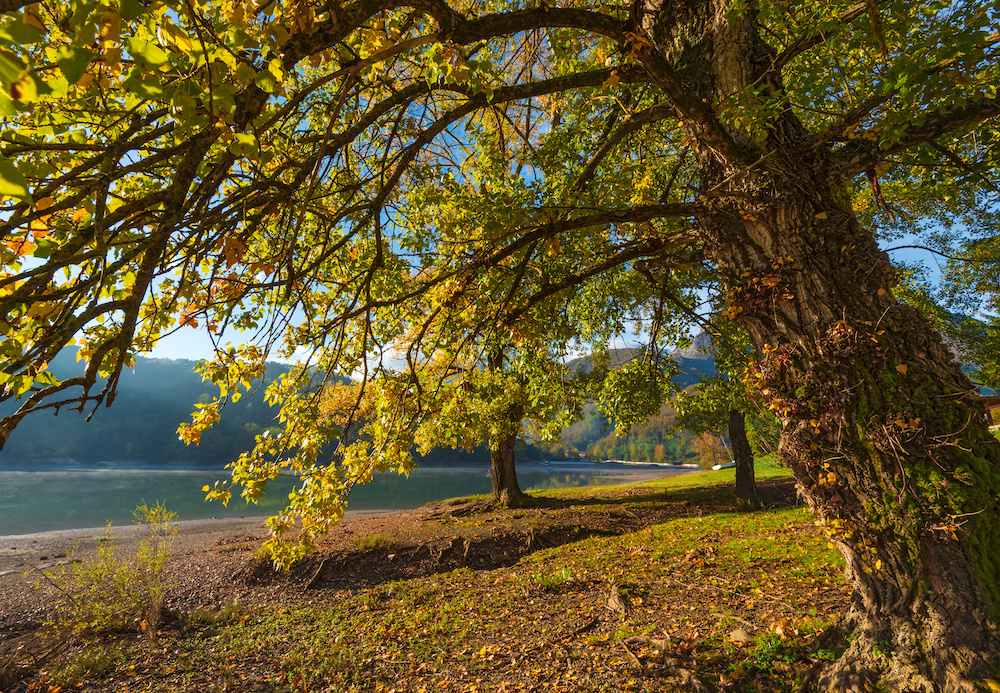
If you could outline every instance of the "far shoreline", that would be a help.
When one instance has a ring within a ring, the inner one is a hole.
[[[132,524],[72,529],[51,530],[24,534],[0,535],[0,580],[33,569],[42,569],[67,562],[91,553],[110,532],[114,542],[124,548],[134,547],[148,535],[149,526]],[[246,540],[263,541],[269,534],[264,521],[272,515],[262,514],[258,516],[179,520],[171,523],[178,531],[169,538],[173,551],[200,550],[216,544],[225,537],[241,537]],[[667,468],[650,466],[633,469],[617,469],[621,472],[622,480],[611,484],[594,484],[575,488],[600,487],[643,482],[700,470],[685,468]],[[411,508],[371,509],[346,510],[342,522],[348,524],[352,521],[372,516],[411,512],[424,505]],[[428,504],[443,503],[449,499],[442,499]]]
[[[138,541],[148,531],[148,527],[132,524],[115,524],[107,526],[57,529],[23,533],[0,535],[0,571],[9,566],[11,558],[32,554],[38,556],[64,553],[68,555],[75,549],[93,548],[110,530],[116,540],[120,539],[126,542]],[[172,523],[179,535],[190,537],[225,532],[267,533],[264,521],[277,512],[261,512],[237,517],[211,517],[177,520]],[[615,463],[606,470],[621,478],[610,483],[590,484],[576,488],[608,486],[642,482],[701,470],[676,466]],[[343,521],[369,516],[413,511],[426,503],[407,508],[347,509]],[[534,464],[534,468],[550,469],[555,472],[580,470],[581,467],[605,467],[604,463],[584,464],[558,461],[548,464]],[[460,467],[456,469],[481,470],[489,467]],[[429,503],[444,502],[449,499],[443,498]]]

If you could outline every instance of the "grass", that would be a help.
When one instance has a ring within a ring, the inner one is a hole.
[[[692,514],[619,536],[591,536],[532,553],[513,566],[489,570],[461,569],[368,587],[308,592],[272,608],[235,612],[228,618],[194,619],[162,634],[162,652],[155,660],[137,646],[126,662],[109,654],[89,656],[99,664],[84,666],[84,655],[77,652],[80,680],[74,683],[66,662],[59,681],[78,690],[230,690],[384,692],[567,690],[582,691],[684,691],[677,671],[689,670],[713,691],[723,684],[746,691],[796,691],[812,662],[839,655],[838,645],[821,642],[818,636],[847,603],[840,556],[828,546],[805,507],[782,507],[754,512],[695,513],[697,502],[731,494],[732,472],[728,471],[690,474],[628,487],[632,495],[608,498],[607,488],[559,490],[545,496],[579,499],[586,513],[637,513],[654,503],[684,503]],[[622,616],[605,607],[612,585],[629,598],[633,610]],[[360,549],[392,546],[392,537],[374,535],[363,540]],[[759,479],[776,478],[786,472],[774,466],[758,465]],[[750,637],[746,643],[734,637],[739,630]]]
[[[360,537],[354,540],[354,545],[361,550],[378,550],[391,548],[393,544],[393,539],[383,534],[373,534]]]

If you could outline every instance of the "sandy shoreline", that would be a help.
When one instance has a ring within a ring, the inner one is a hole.
[[[108,536],[108,527],[48,531],[28,534],[0,536],[0,578],[34,568],[63,563],[76,556],[89,554]],[[263,539],[267,537],[266,516],[240,518],[221,518],[179,521],[172,523],[177,533],[170,538],[172,550],[183,550],[217,543],[222,538],[232,536]],[[111,536],[116,543],[124,548],[137,544],[148,535],[148,528],[143,525],[111,526]],[[395,512],[391,510],[346,511],[344,521],[370,516]]]

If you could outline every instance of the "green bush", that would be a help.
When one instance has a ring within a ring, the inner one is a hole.
[[[76,630],[144,630],[154,637],[161,620],[163,604],[167,588],[165,567],[169,554],[170,537],[177,532],[172,525],[176,513],[168,512],[160,502],[150,507],[144,501],[134,512],[136,525],[149,529],[134,552],[123,551],[110,527],[93,555],[75,563],[66,564],[51,580],[58,590],[60,598],[55,618],[58,624],[68,626]]]

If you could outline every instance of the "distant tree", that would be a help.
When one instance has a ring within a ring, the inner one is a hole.
[[[746,335],[729,322],[713,324],[714,337],[709,348],[714,355],[717,374],[703,380],[692,393],[682,392],[672,400],[677,411],[676,425],[700,434],[713,433],[717,435],[728,434],[731,450],[736,467],[736,495],[754,506],[758,501],[754,472],[754,459],[747,432],[747,414],[757,416],[753,393],[748,390],[741,377],[752,357]]]
[[[692,446],[699,456],[699,463],[704,469],[709,469],[716,465],[725,463],[729,461],[729,456],[719,436],[709,433],[702,433],[695,437]]]

